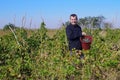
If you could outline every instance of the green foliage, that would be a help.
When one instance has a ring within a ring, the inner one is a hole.
[[[9,30],[9,26],[10,27],[13,29],[17,29],[18,27],[17,28],[14,24],[8,23],[10,24],[5,25],[3,29],[4,30]]]
[[[117,30],[109,29],[103,30],[106,34],[104,37],[100,34],[102,30],[99,29],[91,30],[93,41],[91,47],[91,49],[86,51],[82,50],[85,56],[85,60],[81,60],[75,53],[75,51],[72,52],[74,53],[71,57],[68,49],[68,45],[65,31],[65,27],[63,24],[63,27],[59,30],[58,30],[56,34],[51,38],[45,33],[47,33],[47,29],[45,27],[45,23],[43,22],[42,21],[40,29],[34,32],[28,37],[28,35],[25,29],[16,29],[15,32],[16,37],[17,35],[17,43],[15,38],[15,37],[11,32],[11,34],[0,37],[0,80],[74,80],[113,80],[119,78],[120,66],[120,58],[119,60],[120,54],[120,31],[118,28]],[[84,31],[88,32],[88,29],[84,29]],[[18,41],[19,44],[17,44]]]

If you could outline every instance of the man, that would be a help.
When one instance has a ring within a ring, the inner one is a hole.
[[[66,28],[66,33],[69,43],[69,48],[71,56],[72,54],[72,49],[76,49],[78,54],[79,52],[80,54],[80,56],[81,58],[85,56],[80,52],[82,50],[82,46],[80,40],[80,39],[82,36],[82,32],[81,27],[76,23],[78,23],[78,19],[76,14],[71,14],[70,17],[70,23]]]

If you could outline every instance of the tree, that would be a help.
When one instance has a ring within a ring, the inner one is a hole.
[[[106,19],[102,16],[94,17],[88,16],[90,17],[80,18],[78,22],[80,26],[84,27],[85,28],[101,28],[103,23],[103,20]]]
[[[13,30],[14,29],[19,28],[14,25],[15,24],[10,23],[6,25],[5,25],[3,29],[4,30],[8,30],[10,26]]]

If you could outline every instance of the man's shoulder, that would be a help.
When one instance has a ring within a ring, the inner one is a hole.
[[[81,26],[77,24],[77,27],[81,29]]]
[[[77,23],[77,27],[80,27],[79,23],[78,25]]]
[[[66,29],[70,29],[71,27],[70,23],[69,25],[67,25]]]

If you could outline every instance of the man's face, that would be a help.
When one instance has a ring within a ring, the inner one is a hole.
[[[78,21],[76,16],[71,16],[70,18],[70,22],[72,25],[76,25]]]

